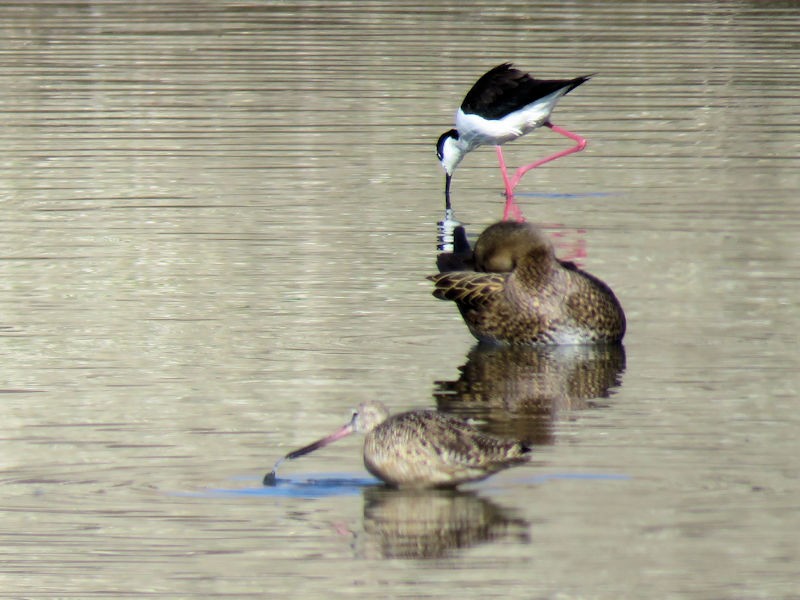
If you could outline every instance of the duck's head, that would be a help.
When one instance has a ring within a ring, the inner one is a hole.
[[[484,272],[509,272],[515,269],[521,258],[538,255],[547,256],[553,256],[553,246],[549,239],[543,231],[528,222],[500,221],[486,228],[481,234],[475,245],[474,252],[474,258],[476,270]]]

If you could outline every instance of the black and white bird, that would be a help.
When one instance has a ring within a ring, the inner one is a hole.
[[[560,98],[590,79],[591,75],[578,77],[568,80],[541,80],[517,69],[510,63],[504,63],[490,70],[480,77],[467,94],[456,114],[455,127],[440,136],[437,143],[437,155],[446,173],[445,194],[445,209],[451,215],[450,185],[453,172],[467,153],[484,144],[495,144],[505,186],[506,200],[503,220],[513,216],[519,220],[523,217],[513,198],[513,192],[523,175],[535,167],[583,149],[587,143],[584,138],[551,123],[550,116]],[[575,141],[577,146],[559,152],[517,169],[513,177],[509,178],[502,152],[501,145],[528,133],[541,126],[545,126]]]

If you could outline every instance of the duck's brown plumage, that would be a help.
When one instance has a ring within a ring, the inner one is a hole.
[[[491,343],[511,345],[535,345],[605,343],[621,341],[625,331],[625,315],[613,291],[601,280],[577,268],[574,264],[560,261],[556,258],[552,244],[542,231],[528,223],[502,221],[487,228],[480,236],[475,246],[474,261],[477,271],[457,271],[430,276],[435,285],[433,296],[456,302],[469,329],[477,339]]]

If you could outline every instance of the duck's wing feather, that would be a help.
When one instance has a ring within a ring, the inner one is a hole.
[[[454,301],[462,305],[476,307],[485,306],[494,300],[497,296],[503,292],[508,277],[508,273],[484,273],[468,271],[456,271],[432,275],[427,278],[435,284],[433,295],[438,299]]]

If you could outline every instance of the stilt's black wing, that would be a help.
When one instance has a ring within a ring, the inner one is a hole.
[[[583,76],[568,80],[539,80],[513,67],[511,63],[504,63],[492,69],[479,78],[464,98],[460,109],[467,114],[477,114],[487,119],[498,119],[554,92],[564,89],[565,94],[588,80],[591,76]]]

